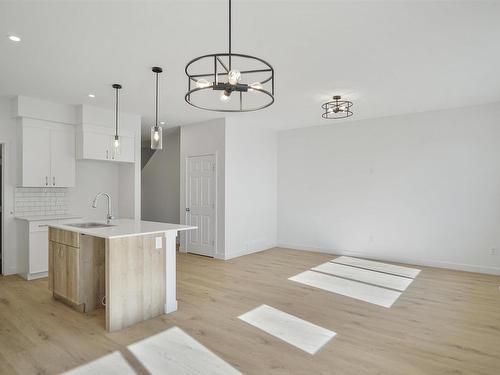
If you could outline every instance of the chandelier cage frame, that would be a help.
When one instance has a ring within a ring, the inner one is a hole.
[[[192,106],[200,109],[219,112],[250,112],[260,110],[271,106],[274,102],[274,69],[271,64],[261,58],[246,54],[232,53],[231,32],[231,24],[232,20],[231,11],[231,0],[229,0],[229,47],[227,53],[217,53],[200,56],[188,62],[185,68],[185,72],[188,79],[188,90],[185,96],[185,101]],[[239,105],[237,109],[224,107],[211,107],[195,103],[195,94],[207,90],[224,93],[229,96],[235,93],[238,95]],[[233,66],[233,57],[250,62],[261,68],[243,70],[239,72],[246,77],[253,74],[261,74],[269,73],[260,80],[249,84],[237,82],[235,85],[228,82],[224,82],[222,78],[227,77]],[[262,95],[266,99],[262,105],[254,105],[245,107],[244,94],[250,92]],[[194,65],[198,62],[203,62],[208,66],[213,65],[213,70],[208,72],[198,73],[194,73]],[[200,85],[200,79],[207,81]],[[270,89],[263,86],[270,85]],[[206,78],[213,80],[210,83]]]
[[[334,95],[333,100],[325,103],[323,103],[321,107],[325,110],[321,117],[328,119],[339,119],[351,117],[353,113],[351,109],[353,105],[353,102],[346,100],[342,100],[340,95]]]

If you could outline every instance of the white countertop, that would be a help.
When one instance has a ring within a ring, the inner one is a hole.
[[[36,216],[28,216],[16,215],[15,218],[20,220],[24,220],[29,222],[34,221],[58,220],[71,219],[77,219],[82,218],[82,216],[69,214],[62,214],[58,215],[50,215],[42,216],[44,215]]]
[[[76,232],[92,236],[103,238],[115,238],[133,236],[151,234],[172,231],[180,231],[197,229],[197,227],[193,226],[156,222],[144,221],[137,221],[130,219],[117,219],[111,221],[112,227],[94,228],[81,228],[75,227],[65,224],[49,224],[49,227],[70,231]]]

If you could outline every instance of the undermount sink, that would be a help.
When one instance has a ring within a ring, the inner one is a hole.
[[[102,223],[94,222],[87,222],[85,223],[81,223],[69,224],[66,225],[79,228],[96,228],[113,227],[114,225]]]

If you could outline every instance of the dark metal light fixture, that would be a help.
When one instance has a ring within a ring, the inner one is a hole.
[[[113,145],[114,147],[114,152],[115,156],[119,154],[120,143],[119,138],[118,130],[119,114],[119,99],[118,92],[121,88],[122,90],[122,85],[118,84],[113,84],[112,86],[115,91],[115,133]]]
[[[326,111],[322,115],[323,118],[328,119],[336,119],[351,117],[354,113],[350,110],[353,105],[352,101],[342,100],[340,95],[333,96],[333,101],[325,102],[321,107]]]
[[[229,46],[228,53],[217,53],[201,56],[192,60],[186,65],[185,70],[188,80],[188,90],[185,96],[185,101],[194,107],[206,110],[224,112],[248,112],[263,109],[273,104],[274,100],[274,69],[269,63],[260,58],[249,55],[232,53],[231,36],[231,0],[229,0]],[[230,99],[234,96],[238,97],[230,103]],[[234,66],[238,66],[244,70],[238,70]],[[241,82],[244,79],[248,79],[248,83]]]
[[[153,67],[152,70],[155,74],[156,87],[155,94],[155,125],[151,127],[151,149],[156,150],[162,150],[162,128],[158,124],[158,112],[159,106],[158,108],[159,90],[159,74],[163,71],[161,67]]]

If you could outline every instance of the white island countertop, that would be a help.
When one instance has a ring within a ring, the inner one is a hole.
[[[49,227],[75,232],[96,237],[104,238],[108,239],[115,238],[143,235],[173,231],[182,231],[186,230],[197,229],[197,227],[193,226],[175,224],[146,221],[138,221],[130,219],[117,219],[110,222],[111,227],[93,228],[84,228],[72,226],[68,224],[49,224]],[[95,223],[100,221],[91,221]]]

